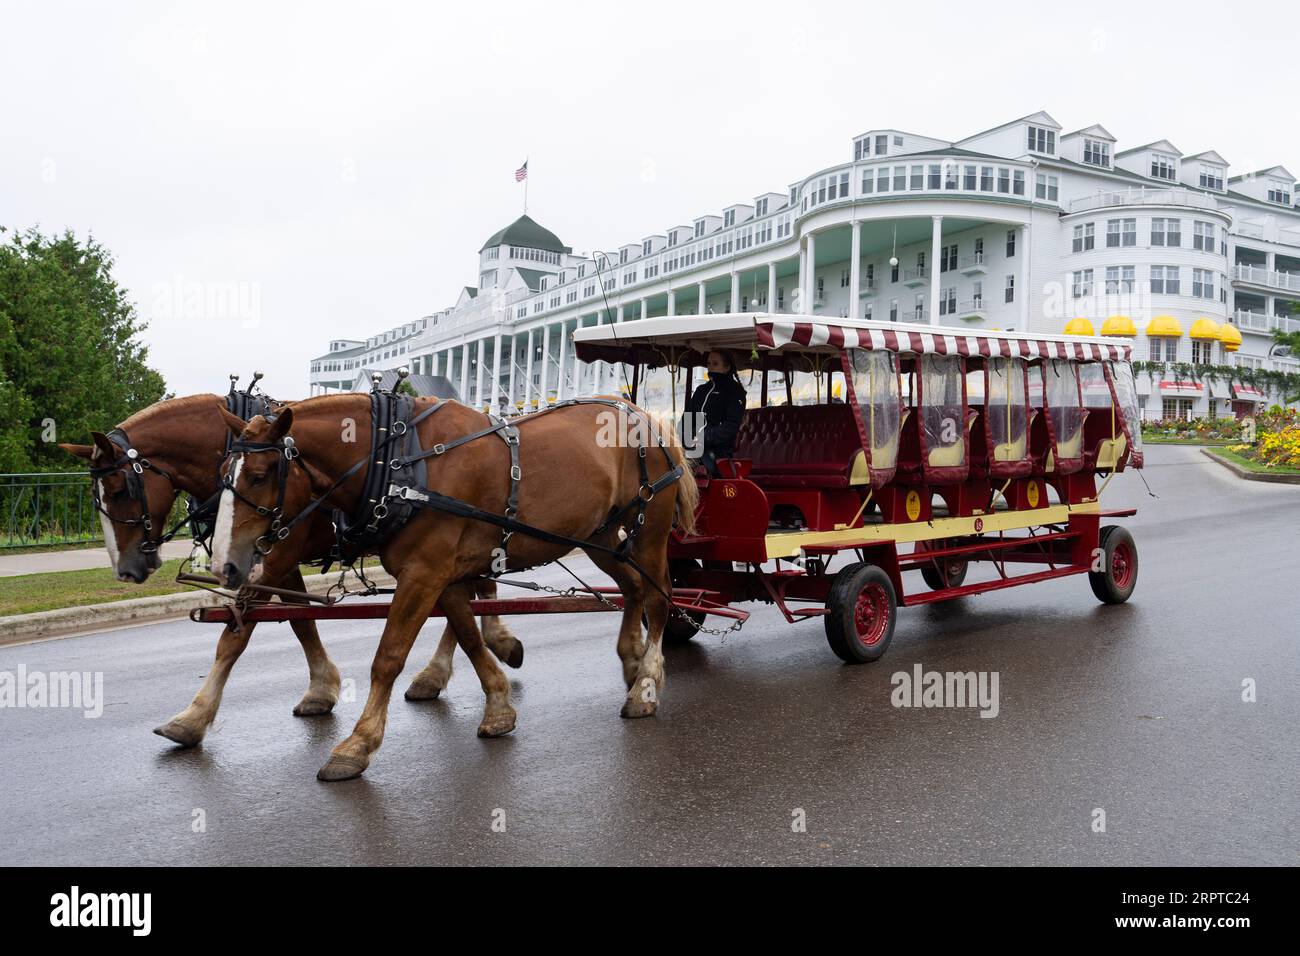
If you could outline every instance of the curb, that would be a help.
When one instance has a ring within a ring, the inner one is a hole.
[[[1203,454],[1227,468],[1240,478],[1247,480],[1269,483],[1300,485],[1300,475],[1251,471],[1234,462],[1214,453],[1207,448],[1202,448]]]
[[[192,591],[18,615],[0,617],[0,646],[81,634],[134,624],[140,624],[187,617],[192,608],[217,605],[226,599],[209,591]],[[337,575],[326,576],[314,575],[305,578],[307,592],[322,593],[337,581]],[[379,586],[391,586],[393,579],[382,571],[367,572],[367,577]]]

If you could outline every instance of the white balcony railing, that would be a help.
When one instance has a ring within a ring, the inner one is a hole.
[[[929,269],[925,267],[911,270],[905,270],[903,274],[903,284],[909,286],[914,286],[923,284],[927,282],[929,278]]]
[[[1233,322],[1240,329],[1270,333],[1274,331],[1293,332],[1300,332],[1300,317],[1281,316],[1244,310],[1238,310],[1234,313]]]
[[[1300,292],[1300,273],[1281,272],[1267,269],[1262,267],[1249,265],[1236,265],[1233,270],[1233,280],[1291,291]]]
[[[1140,187],[1135,189],[1099,193],[1070,201],[1070,212],[1075,213],[1107,207],[1144,205],[1183,206],[1205,209],[1217,209],[1217,204],[1213,198],[1191,190],[1176,188],[1154,188]]]
[[[959,316],[963,317],[984,316],[987,312],[987,300],[983,297],[979,297],[972,299],[962,301],[957,312]]]
[[[965,256],[960,259],[959,266],[960,271],[964,274],[969,275],[982,273],[986,271],[986,262],[984,253],[980,252]]]

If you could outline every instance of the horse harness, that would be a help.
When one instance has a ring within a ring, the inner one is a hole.
[[[220,497],[221,489],[201,504],[192,494],[187,498],[187,515],[156,538],[142,473],[147,470],[164,477],[172,487],[172,505],[181,493],[172,475],[142,456],[134,446],[125,430],[119,426],[108,432],[106,437],[120,453],[112,463],[90,468],[92,501],[96,510],[114,523],[129,526],[142,526],[146,536],[139,546],[141,553],[154,553],[188,524],[195,542],[208,550]],[[100,495],[100,479],[116,472],[124,473],[128,496],[140,506],[140,517],[126,519],[114,517],[104,508]],[[245,420],[260,414],[269,415],[281,404],[261,394],[253,394],[248,390],[236,390],[232,388],[225,398],[227,410]],[[228,454],[234,438],[227,432],[226,448]]]
[[[523,477],[519,461],[520,431],[511,421],[488,414],[489,426],[424,450],[420,445],[417,426],[449,403],[440,401],[411,418],[413,401],[407,397],[376,389],[371,392],[371,450],[367,456],[357,461],[291,519],[284,520],[283,507],[287,471],[294,460],[306,471],[291,435],[274,442],[234,441],[230,450],[236,454],[279,452],[277,502],[272,509],[257,505],[235,489],[232,468],[223,480],[223,489],[228,489],[263,517],[271,517],[271,527],[254,545],[264,556],[277,540],[285,540],[296,526],[322,507],[337,489],[368,465],[363,492],[351,515],[335,508],[332,514],[337,539],[325,569],[335,560],[348,565],[365,552],[378,549],[408,521],[417,507],[496,525],[502,530],[501,549],[504,556],[512,535],[518,533],[552,543],[601,550],[641,571],[629,553],[645,518],[645,509],[655,495],[682,478],[682,466],[674,464],[656,428],[651,430],[670,469],[652,482],[649,477],[646,445],[637,446],[640,481],[637,494],[626,506],[612,509],[593,537],[633,514],[629,530],[616,549],[538,528],[517,519],[520,483]],[[442,456],[456,448],[491,434],[503,439],[510,453],[509,484],[504,514],[497,514],[421,485],[414,464]],[[632,406],[612,399],[578,398],[560,402],[528,417],[534,418],[571,405],[601,404],[626,414]]]

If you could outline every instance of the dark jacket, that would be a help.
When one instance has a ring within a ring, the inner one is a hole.
[[[729,373],[716,382],[712,377],[696,389],[687,405],[683,426],[689,421],[694,421],[697,434],[702,415],[704,429],[704,447],[688,451],[697,458],[701,452],[708,453],[717,458],[728,458],[734,455],[736,439],[745,412],[746,394],[743,386]],[[691,436],[688,432],[683,439],[689,443]]]

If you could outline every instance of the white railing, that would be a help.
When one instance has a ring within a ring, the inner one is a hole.
[[[928,281],[929,275],[929,269],[925,267],[917,269],[909,270],[905,270],[903,274],[903,281],[905,284],[910,283],[915,283]]]
[[[1140,205],[1169,205],[1208,209],[1217,209],[1217,204],[1213,198],[1187,189],[1171,188],[1154,188],[1141,187],[1134,189],[1099,193],[1073,200],[1070,204],[1070,212],[1075,213],[1106,207]]]
[[[1292,291],[1300,292],[1300,273],[1281,272],[1250,265],[1236,265],[1233,270],[1233,278],[1239,281]]]
[[[961,301],[960,307],[957,313],[960,316],[966,316],[986,313],[987,309],[986,300],[982,297]]]
[[[1274,315],[1243,310],[1234,311],[1234,324],[1239,328],[1252,331],[1271,332],[1276,330],[1286,332],[1300,332],[1300,317],[1293,317]]]
[[[985,267],[985,255],[981,252],[961,257],[959,265],[961,271],[977,269],[981,269]]]

